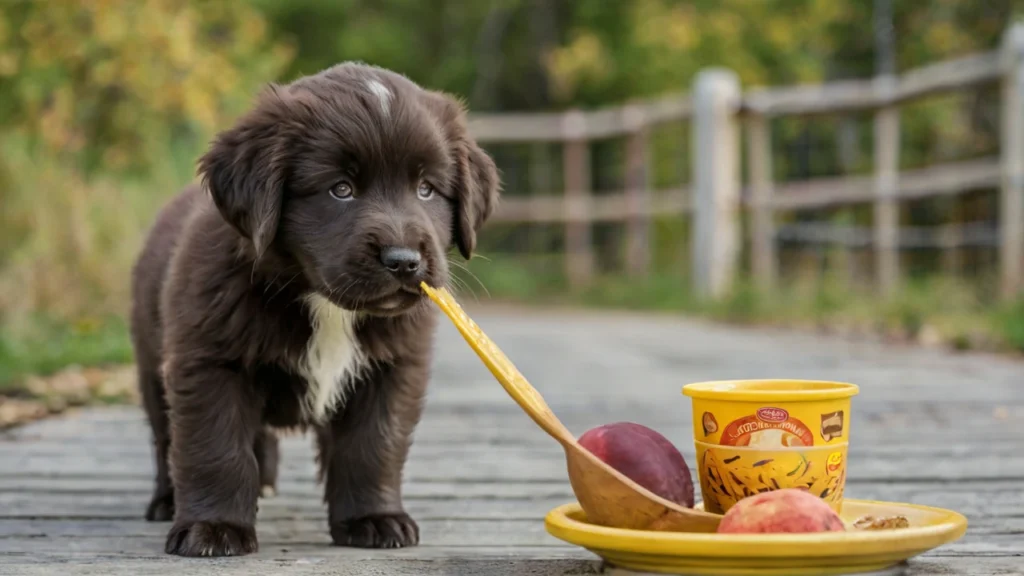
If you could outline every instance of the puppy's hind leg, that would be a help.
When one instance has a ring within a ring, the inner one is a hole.
[[[145,520],[162,522],[172,520],[174,511],[174,492],[168,469],[168,455],[170,444],[170,434],[168,416],[168,407],[165,397],[163,383],[156,366],[152,363],[140,358],[138,365],[138,373],[139,385],[143,403],[152,431],[152,439],[154,446],[155,468],[156,472],[154,492],[145,514]]]
[[[278,471],[279,453],[279,445],[278,438],[270,427],[265,427],[257,434],[254,449],[259,467],[261,489],[260,494],[262,498],[273,498],[277,492],[276,484]]]

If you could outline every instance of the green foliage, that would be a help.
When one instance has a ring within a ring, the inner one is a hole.
[[[142,236],[160,203],[192,178],[194,160],[210,136],[244,108],[262,85],[276,77],[289,59],[289,48],[267,38],[265,18],[248,3],[164,0],[81,2],[63,1],[6,3],[0,18],[0,192],[0,327],[21,329],[25,319],[39,314],[70,320],[106,314],[124,314],[128,300],[128,272]]]
[[[476,256],[469,264],[455,263],[452,273],[455,293],[461,298],[471,301],[484,301],[496,298],[509,298],[528,301],[554,298],[566,292],[566,283],[563,276],[559,273],[562,258],[558,255],[517,257],[515,266],[506,266],[504,257],[495,261],[488,257]]]
[[[145,232],[162,202],[191,179],[192,154],[171,154],[186,151],[181,148],[170,150],[160,165],[144,176],[115,176],[107,172],[87,175],[76,167],[25,143],[25,137],[10,136],[0,143],[1,165],[11,166],[0,189],[4,209],[0,213],[0,326],[17,328],[26,318],[40,314],[70,321],[108,314],[125,314],[129,298],[129,271]]]
[[[1017,351],[1024,352],[1024,299],[1019,299],[996,313],[996,322],[1002,337],[1005,341]]]
[[[447,0],[301,0],[290,2],[279,2],[272,0],[251,0],[253,4],[266,14],[277,37],[297,46],[297,56],[283,76],[288,79],[316,72],[342,61],[363,61],[398,71],[424,85],[469,97],[472,93],[476,77],[486,75],[478,48],[487,41],[488,31],[508,41],[499,46],[505,90],[522,78],[515,75],[524,65],[514,57],[523,48],[530,49],[516,29],[523,19],[524,1],[466,2]],[[492,11],[501,25],[499,30],[485,26],[485,22]],[[477,101],[477,108],[489,107]],[[506,19],[517,19],[509,24]]]
[[[0,92],[0,129],[28,136],[47,154],[78,161],[78,167],[90,171],[97,169],[151,168],[166,150],[166,143],[187,138],[206,138],[246,104],[255,88],[276,77],[290,56],[287,48],[267,42],[265,18],[244,2],[193,2],[186,0],[108,0],[101,2],[52,1],[7,3],[0,15],[0,74],[8,88]]]
[[[766,0],[758,2],[739,0],[702,0],[691,2],[664,0],[639,0],[635,2],[609,3],[594,0],[575,3],[566,41],[548,56],[548,66],[559,101],[593,103],[685,90],[696,71],[709,66],[731,67],[746,84],[787,83],[820,79],[830,45],[823,28],[843,16],[842,4],[831,0]]]
[[[485,285],[490,299],[688,314],[729,322],[837,329],[847,332],[943,343],[958,349],[982,348],[1024,351],[1024,298],[1010,306],[994,308],[984,302],[976,285],[945,278],[935,278],[904,283],[895,295],[882,299],[869,289],[860,289],[833,275],[792,280],[769,294],[759,290],[746,279],[741,279],[725,297],[714,302],[694,298],[686,275],[659,271],[639,279],[617,274],[601,275],[588,289],[575,293],[565,289],[551,289],[551,285],[564,286],[564,278],[557,268],[561,263],[553,259],[526,258],[512,254],[493,254],[484,261],[474,260],[458,277],[474,284],[475,290],[463,290],[463,298],[471,298],[469,292],[481,294]]]
[[[69,365],[91,366],[109,364],[122,364],[132,360],[132,352],[126,324],[121,318],[115,316],[89,321],[82,321],[72,324],[43,317],[34,317],[29,329],[18,333],[0,332],[0,392],[16,389],[21,377],[28,374],[49,374]]]

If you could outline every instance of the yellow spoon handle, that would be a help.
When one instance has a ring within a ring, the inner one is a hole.
[[[452,322],[466,341],[506,391],[542,429],[557,440],[563,443],[576,441],[574,437],[558,419],[540,394],[525,378],[497,346],[464,311],[448,290],[444,288],[433,288],[422,282],[421,287],[428,296]]]

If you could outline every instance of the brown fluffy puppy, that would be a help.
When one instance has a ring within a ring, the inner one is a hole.
[[[347,63],[266,91],[249,113],[218,137],[198,164],[203,186],[186,189],[159,214],[133,273],[132,332],[145,408],[154,433],[157,485],[145,518],[174,521],[166,542],[166,552],[188,556],[240,555],[258,550],[254,524],[259,494],[274,492],[278,446],[272,427],[314,429],[333,543],[346,546],[394,547],[418,544],[418,525],[404,512],[401,494],[402,470],[428,385],[436,312],[418,289],[419,281],[442,286],[448,281],[447,253],[454,247],[469,258],[478,232],[498,201],[499,181],[493,160],[468,136],[462,105],[446,95],[422,89],[404,77],[369,65]]]

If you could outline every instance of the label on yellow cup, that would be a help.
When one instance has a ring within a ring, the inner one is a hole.
[[[849,399],[778,404],[743,402],[733,402],[695,398],[693,402],[696,415],[694,430],[697,441],[728,446],[745,446],[761,448],[775,448],[809,446],[844,443],[848,441],[848,421]]]

